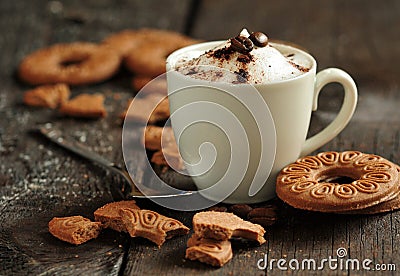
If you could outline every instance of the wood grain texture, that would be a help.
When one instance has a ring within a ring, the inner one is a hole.
[[[97,121],[66,118],[51,110],[31,108],[22,105],[22,92],[29,87],[19,82],[14,73],[19,61],[27,54],[41,47],[55,43],[83,40],[97,42],[109,34],[127,28],[153,27],[187,32],[194,37],[207,40],[222,39],[235,35],[244,25],[252,30],[266,31],[270,38],[293,41],[309,50],[317,58],[320,70],[331,66],[343,68],[353,76],[359,88],[359,102],[354,118],[341,134],[318,151],[351,149],[378,154],[400,164],[400,68],[399,1],[388,0],[378,4],[370,1],[355,0],[323,1],[312,0],[302,1],[252,1],[251,5],[238,1],[178,1],[78,0],[58,2],[34,0],[30,1],[0,1],[0,29],[4,30],[0,38],[0,275],[197,275],[284,275],[288,274],[305,275],[364,275],[372,272],[339,270],[307,271],[280,271],[275,265],[273,270],[259,270],[256,262],[267,253],[267,260],[284,258],[288,260],[311,258],[318,260],[336,256],[336,250],[341,247],[347,250],[347,257],[362,260],[369,257],[374,263],[394,263],[400,270],[400,212],[371,216],[347,216],[318,214],[296,210],[286,206],[281,208],[278,223],[266,230],[267,243],[259,247],[238,241],[233,242],[234,258],[222,268],[218,269],[184,259],[187,236],[168,240],[160,250],[146,239],[130,239],[126,235],[108,231],[103,232],[99,238],[79,246],[71,246],[55,239],[47,232],[47,223],[53,216],[83,215],[93,219],[93,210],[113,200],[110,185],[121,185],[121,179],[57,147],[31,131],[36,125],[51,122],[101,155],[122,165],[121,128],[118,116],[133,92],[130,87],[130,74],[123,70],[111,80],[97,85],[73,88],[72,94],[100,92],[105,94],[108,117]],[[343,93],[339,85],[331,84],[321,92],[319,110],[313,114],[310,135],[319,131],[334,118],[341,104]],[[138,202],[140,206],[180,220],[190,228],[193,213],[171,211],[143,200]],[[136,181],[153,181],[143,170],[144,157],[134,151],[133,158],[136,163]],[[171,172],[162,173],[156,168],[163,178],[178,186],[188,180]],[[392,271],[373,271],[374,275],[397,275]]]
[[[0,45],[1,54],[0,65],[0,76],[2,84],[0,90],[0,177],[0,275],[47,275],[62,274],[119,275],[129,241],[125,235],[119,235],[111,231],[105,231],[95,240],[78,247],[69,245],[57,240],[48,233],[47,224],[53,216],[65,216],[81,214],[93,220],[93,211],[113,199],[108,185],[120,185],[121,180],[99,168],[57,147],[31,131],[36,125],[51,122],[55,126],[61,128],[84,144],[90,149],[119,164],[123,164],[121,145],[121,126],[118,116],[123,109],[128,98],[132,96],[129,73],[123,71],[110,81],[98,85],[72,88],[72,94],[100,92],[106,95],[106,105],[109,115],[106,119],[97,121],[72,119],[62,117],[55,111],[27,107],[22,104],[23,91],[29,87],[15,79],[15,71],[20,60],[29,53],[41,47],[55,43],[78,41],[89,41],[98,42],[111,33],[128,28],[151,27],[184,31],[186,5],[177,1],[164,1],[164,4],[175,8],[166,13],[159,1],[84,1],[63,1],[61,6],[59,1],[3,1],[0,5],[0,28],[7,31],[1,36]],[[141,181],[140,166],[137,166],[137,181]],[[144,162],[137,157],[137,162]]]

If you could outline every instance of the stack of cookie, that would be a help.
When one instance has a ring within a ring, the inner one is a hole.
[[[169,105],[167,97],[167,85],[164,73],[166,72],[166,59],[169,54],[178,49],[198,42],[198,41],[178,33],[164,30],[146,29],[138,30],[126,30],[112,35],[106,38],[102,43],[118,52],[126,68],[133,73],[132,86],[136,94],[134,108],[129,108],[132,104],[133,99],[129,100],[125,111],[121,113],[120,117],[126,121],[152,125],[166,121],[169,117]]]
[[[165,64],[167,56],[174,51],[179,48],[193,44],[199,41],[174,32],[149,29],[135,30],[128,30],[112,35],[106,38],[103,43],[118,51],[122,57],[125,67],[134,74],[131,83],[133,88],[137,93],[134,99],[129,100],[125,111],[121,113],[120,118],[124,120],[125,127],[134,124],[140,124],[145,126],[142,142],[145,146],[151,156],[151,162],[164,168],[171,167],[178,171],[184,170],[183,162],[179,153],[172,130],[168,127],[164,127],[164,123],[169,119],[170,115],[169,104],[167,96],[167,84],[165,74],[166,68]],[[165,143],[161,143],[161,137],[169,142]]]
[[[242,238],[255,241],[260,245],[266,242],[264,238],[265,231],[262,226],[243,220],[232,213],[211,211],[206,211],[195,214],[193,218],[193,227],[194,233],[187,243],[186,258],[192,260],[196,260],[215,266],[222,266],[232,258],[233,254],[230,239],[233,238]]]
[[[277,177],[276,190],[278,197],[288,204],[296,208],[313,211],[346,214],[376,214],[395,210],[400,208],[400,167],[380,156],[372,154],[362,153],[358,151],[346,151],[344,152],[323,152],[313,156],[307,156],[300,159],[284,168]]]
[[[151,125],[149,125],[144,128],[144,134],[141,141],[145,148],[152,152],[151,161],[154,164],[162,166],[165,168],[173,168],[176,172],[181,172],[185,170],[185,166],[178,149],[177,143],[176,143],[172,128],[168,126],[162,127]]]

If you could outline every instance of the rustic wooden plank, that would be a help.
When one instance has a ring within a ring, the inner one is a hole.
[[[41,47],[59,42],[88,41],[99,42],[107,35],[126,28],[150,27],[184,31],[186,6],[178,1],[164,1],[166,5],[175,8],[166,13],[158,1],[134,1],[114,3],[113,1],[60,1],[3,1],[0,5],[0,28],[7,31],[1,36],[0,43],[1,56],[0,63],[0,149],[0,275],[71,274],[118,275],[123,264],[126,246],[126,236],[110,231],[104,231],[99,238],[80,246],[71,246],[52,237],[47,230],[47,223],[53,216],[83,215],[93,220],[93,211],[104,204],[113,201],[109,185],[121,185],[120,179],[68,152],[55,146],[41,136],[29,132],[35,125],[50,122],[81,142],[90,149],[123,166],[121,143],[121,127],[118,117],[132,93],[130,86],[130,74],[124,71],[110,81],[98,85],[71,88],[73,96],[83,92],[100,92],[106,95],[106,106],[109,116],[102,120],[76,120],[62,117],[55,111],[22,106],[22,92],[29,87],[20,83],[13,76],[19,62],[25,55]],[[141,181],[140,166],[137,166],[137,181]],[[144,162],[137,158],[137,162]]]
[[[187,237],[180,237],[170,240],[160,249],[144,239],[133,239],[106,230],[99,239],[78,247],[69,246],[53,238],[46,230],[46,223],[54,216],[82,214],[92,218],[94,209],[113,200],[107,184],[121,184],[120,179],[89,163],[56,147],[43,138],[28,132],[35,124],[51,121],[101,155],[122,164],[122,152],[120,148],[120,127],[117,117],[131,91],[129,85],[130,74],[122,72],[110,81],[97,85],[72,89],[74,95],[84,92],[104,92],[107,96],[108,118],[98,121],[66,119],[51,111],[23,107],[21,103],[21,92],[27,87],[12,78],[14,70],[23,56],[40,47],[54,43],[80,40],[99,41],[110,33],[127,28],[154,27],[188,31],[192,36],[204,39],[221,39],[235,35],[242,26],[267,32],[272,38],[294,41],[308,49],[317,59],[320,67],[337,66],[346,69],[354,76],[359,87],[360,99],[356,114],[347,128],[335,139],[319,150],[342,150],[353,149],[377,153],[400,164],[400,129],[398,63],[400,44],[397,28],[387,27],[399,25],[399,1],[386,1],[377,7],[366,1],[290,1],[284,4],[270,1],[253,1],[250,6],[238,1],[201,1],[192,31],[185,24],[190,3],[178,1],[126,1],[118,2],[106,0],[72,1],[63,2],[63,8],[59,11],[46,1],[3,1],[0,5],[0,29],[7,30],[0,39],[0,79],[2,84],[0,91],[0,274],[67,274],[128,275],[149,274],[172,275],[178,274],[225,275],[287,275],[275,266],[273,270],[264,271],[257,268],[257,261],[267,253],[267,260],[283,258],[293,259],[336,257],[336,249],[344,247],[351,258],[371,258],[376,263],[399,263],[399,229],[400,217],[398,212],[374,216],[344,216],[317,214],[295,210],[288,207],[280,209],[281,217],[277,224],[269,228],[266,236],[268,243],[259,247],[234,241],[234,259],[220,269],[183,259]],[[334,117],[340,105],[342,94],[335,84],[323,90],[319,109],[313,116],[310,133],[317,133]],[[170,211],[142,199],[138,205],[178,219],[191,226],[192,213]],[[143,157],[137,155],[137,181],[151,181],[142,170]],[[358,274],[358,271],[325,270],[324,275]],[[183,183],[169,171],[161,177],[176,184]],[[292,274],[309,275],[311,271],[297,271]],[[119,99],[114,98],[115,92],[119,92]]]
[[[203,2],[192,34],[212,40],[225,38],[234,35],[244,26],[252,30],[263,30],[272,38],[292,41],[306,48],[316,57],[320,69],[332,66],[343,68],[353,76],[358,84],[360,99],[354,118],[341,134],[317,151],[352,149],[379,154],[399,164],[399,133],[400,119],[398,94],[398,67],[392,68],[399,58],[398,51],[400,40],[395,29],[387,26],[395,26],[400,23],[396,15],[399,9],[398,2],[388,0],[384,5],[377,7],[361,1],[339,1],[322,3],[317,1],[287,2],[283,5],[277,5],[269,1],[254,1],[245,9],[239,1],[220,1],[216,3],[207,0]],[[282,258],[313,258],[320,260],[329,256],[336,257],[336,250],[342,247],[346,249],[349,258],[372,259],[374,263],[399,263],[397,250],[398,238],[399,216],[398,212],[374,216],[339,216],[297,211],[289,209],[284,211],[285,217],[279,224],[272,227],[267,248],[260,246],[259,251],[268,253],[268,260]],[[342,90],[339,85],[330,85],[321,92],[319,110],[313,114],[310,130],[310,135],[318,132],[334,118],[341,104]],[[233,271],[228,265],[223,272],[228,273],[248,271],[255,274],[254,262],[249,261],[244,268]],[[324,269],[324,275],[359,274],[355,271],[331,271]],[[273,271],[267,270],[266,275],[287,275],[275,267]],[[311,271],[296,271],[300,275],[309,275]],[[209,32],[209,24],[213,24],[213,32]],[[239,258],[235,255],[232,262],[237,263]],[[381,275],[394,272],[373,272]],[[224,18],[224,24],[220,24],[220,18]]]

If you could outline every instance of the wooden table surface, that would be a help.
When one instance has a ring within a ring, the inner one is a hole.
[[[122,70],[117,76],[101,84],[72,88],[72,94],[100,92],[107,96],[106,105],[109,116],[100,120],[79,120],[62,117],[52,110],[28,107],[22,104],[22,93],[30,87],[18,81],[15,75],[16,68],[23,57],[36,49],[59,42],[87,41],[98,42],[108,35],[124,29],[146,27],[175,30],[203,40],[223,39],[234,36],[244,25],[252,30],[264,31],[272,38],[291,41],[301,45],[317,58],[319,70],[329,67],[343,68],[353,76],[359,88],[359,103],[353,119],[341,134],[319,150],[357,150],[378,154],[400,164],[400,2],[395,0],[375,1],[349,0],[325,1],[218,1],[204,0],[182,1],[72,0],[66,1],[0,1],[0,253],[0,275],[259,275],[292,274],[354,275],[373,273],[360,270],[331,270],[327,267],[321,271],[281,271],[275,266],[273,270],[259,270],[256,262],[266,254],[268,259],[321,259],[336,256],[337,248],[346,248],[348,258],[371,259],[374,264],[395,264],[400,271],[400,211],[370,216],[338,216],[305,212],[288,209],[275,225],[267,229],[267,243],[259,247],[234,243],[234,258],[222,268],[218,269],[184,259],[187,236],[172,239],[159,249],[147,240],[130,238],[112,231],[104,231],[99,238],[79,246],[71,246],[52,237],[47,230],[47,223],[54,216],[82,215],[92,218],[95,209],[113,200],[109,187],[110,183],[118,184],[121,180],[109,173],[55,146],[31,130],[37,125],[49,122],[82,141],[92,150],[122,166],[121,129],[118,117],[127,100],[134,92],[130,86],[131,73]],[[318,110],[312,115],[310,134],[317,132],[333,119],[341,104],[342,90],[340,86],[332,84],[323,89]],[[140,205],[181,220],[190,227],[193,213],[167,210],[143,200]],[[373,275],[396,275],[395,271],[375,271]],[[137,160],[138,169],[144,160]]]

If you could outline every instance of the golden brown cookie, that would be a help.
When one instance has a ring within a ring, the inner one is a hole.
[[[140,209],[136,204],[135,200],[127,200],[125,201],[121,201],[109,203],[97,209],[94,213],[95,221],[101,222],[104,228],[110,228],[116,231],[121,232],[127,232],[126,228],[122,221],[119,211],[123,208]]]
[[[168,166],[178,171],[181,171],[185,169],[184,162],[180,155],[173,131],[171,127],[161,127],[149,125],[144,128],[144,134],[142,139],[142,143],[146,149],[156,151],[151,158],[151,163],[162,166]]]
[[[228,240],[219,241],[212,239],[208,239],[199,237],[194,233],[187,242],[187,246],[185,258],[192,260],[197,260],[204,263],[209,264],[216,267],[221,267],[231,259],[233,255],[232,250],[231,242]]]
[[[185,168],[184,162],[179,152],[178,148],[176,144],[170,144],[170,145],[166,147],[161,150],[157,151],[152,155],[151,162],[157,165],[166,166],[168,166],[178,171],[183,171]]]
[[[353,151],[347,151],[343,152],[324,152],[320,153],[315,156],[307,156],[299,159],[294,163],[289,165],[283,169],[277,177],[276,190],[278,197],[293,207],[301,209],[324,212],[342,212],[362,209],[386,201],[391,198],[398,188],[399,174],[394,164],[380,156]],[[352,179],[343,184],[339,184],[336,180],[340,177],[344,177]]]
[[[144,40],[145,42],[138,45],[127,54],[124,61],[127,68],[137,74],[146,75],[154,77],[160,75],[166,71],[165,66],[166,59],[169,54],[178,49],[199,42],[195,40],[176,32],[163,30],[148,30],[148,37]]]
[[[153,124],[158,122],[163,121],[168,119],[170,115],[169,104],[168,98],[162,95],[154,94],[156,95],[149,95],[143,98],[135,98],[134,108],[131,105],[133,100],[129,100],[127,104],[127,108],[120,116],[121,119],[125,119],[127,123],[128,122],[137,122],[147,124],[145,123]]]
[[[139,29],[126,29],[108,36],[101,43],[115,50],[121,57],[124,57],[131,52],[136,50],[137,47],[143,44],[147,45],[151,43],[159,43],[161,38],[167,34],[174,33],[169,31],[157,29],[147,28],[143,28]]]
[[[358,210],[349,211],[343,212],[341,212],[341,214],[345,214],[370,215],[375,214],[384,213],[397,210],[400,209],[400,198],[398,194],[397,195],[397,196],[392,199],[389,200],[378,204],[373,206]]]
[[[107,113],[104,106],[104,95],[100,94],[80,94],[74,98],[62,104],[59,110],[63,114],[74,117],[87,118],[93,118],[106,117]]]
[[[72,216],[68,217],[55,217],[48,223],[49,231],[51,234],[59,239],[75,245],[81,244],[93,238],[97,238],[101,231],[102,227],[100,222],[93,222],[88,219],[81,216]]]
[[[144,128],[144,134],[142,137],[142,143],[145,147],[146,149],[151,150],[161,150],[162,146],[167,147],[171,144],[177,145],[176,144],[176,143],[173,131],[171,127],[162,127],[151,125],[149,125]]]
[[[43,84],[64,83],[72,85],[80,85],[101,82],[113,76],[118,71],[121,60],[115,51],[108,47],[86,42],[74,42],[76,43],[57,44],[35,51],[23,59],[19,66],[19,75],[22,80],[33,85]]]
[[[341,214],[366,214],[364,215],[383,213],[392,211],[400,209],[400,181],[398,184],[398,189],[396,193],[395,191],[393,198],[390,199],[386,201],[373,206],[358,210],[344,212]],[[400,166],[396,165],[397,169],[400,174]]]
[[[48,107],[54,109],[59,105],[65,102],[69,99],[70,94],[70,90],[67,84],[56,84],[54,85],[43,85],[27,91],[24,94],[23,102],[27,105],[44,107]]]
[[[163,216],[156,212],[148,210],[143,210],[131,209],[126,208],[120,210],[120,214],[123,222],[131,237],[142,237],[148,239],[156,244],[160,247],[166,240],[179,235],[184,235],[189,232],[189,228],[179,221],[174,219]]]
[[[134,91],[138,91],[142,89],[146,84],[150,82],[153,78],[145,75],[137,75],[133,77],[131,81],[131,85]]]
[[[224,212],[206,211],[197,213],[193,217],[193,229],[196,235],[203,238],[207,238],[219,240],[227,240],[233,237],[239,237],[256,241],[261,245],[267,241],[264,239],[265,229],[261,226],[242,219],[232,213]]]
[[[122,58],[138,45],[143,42],[144,37],[141,31],[139,30],[133,30],[127,29],[110,35],[105,38],[102,42],[104,44],[115,50]]]

